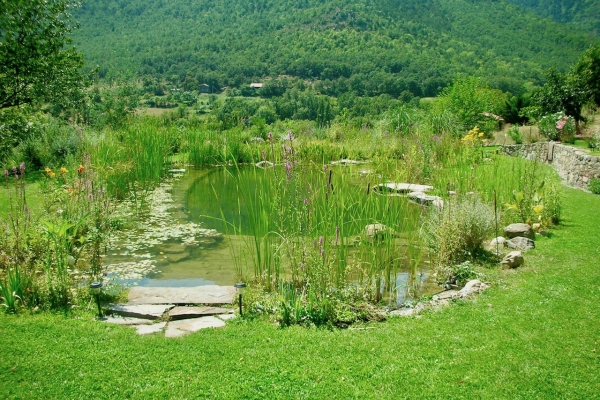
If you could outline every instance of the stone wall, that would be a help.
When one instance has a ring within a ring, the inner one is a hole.
[[[505,155],[522,157],[531,160],[535,160],[552,165],[562,179],[570,186],[581,188],[587,188],[588,183],[591,178],[596,178],[600,179],[600,157],[596,156],[592,156],[583,151],[573,147],[567,146],[554,142],[538,142],[540,143],[517,145],[506,145],[502,147],[502,151]]]

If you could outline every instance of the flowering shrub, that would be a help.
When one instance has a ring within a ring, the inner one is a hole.
[[[484,132],[480,131],[480,130],[477,125],[474,128],[469,131],[468,132],[466,136],[462,138],[462,141],[466,143],[470,143],[476,145],[481,145],[485,144],[487,140],[484,138],[485,134]]]
[[[552,140],[563,140],[572,138],[576,130],[575,122],[573,118],[564,114],[563,112],[547,115],[541,118],[539,122],[539,129],[541,134]]]

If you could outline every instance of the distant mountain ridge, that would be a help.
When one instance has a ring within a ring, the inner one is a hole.
[[[76,46],[83,52],[88,66],[100,65],[102,76],[144,76],[193,89],[200,85],[241,87],[251,82],[284,75],[321,82],[322,90],[334,95],[349,91],[362,95],[388,94],[396,97],[404,93],[419,96],[434,96],[459,73],[481,76],[497,88],[516,91],[526,82],[539,83],[545,70],[553,66],[563,70],[575,61],[580,52],[600,40],[596,36],[538,17],[502,0],[299,0],[89,0],[75,13],[81,27],[74,37]]]

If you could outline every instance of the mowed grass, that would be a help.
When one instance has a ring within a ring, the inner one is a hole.
[[[311,329],[296,327],[281,329],[265,321],[236,321],[222,329],[206,330],[178,339],[166,339],[160,336],[138,337],[131,328],[104,325],[94,321],[92,315],[84,312],[68,316],[47,313],[0,316],[0,397],[13,399],[52,398],[317,398],[491,398],[518,399],[597,398],[600,385],[600,247],[600,196],[564,188],[564,223],[551,237],[538,240],[536,249],[526,254],[526,264],[517,270],[499,272],[493,288],[473,300],[457,302],[454,306],[425,313],[417,318],[397,319],[352,330]]]

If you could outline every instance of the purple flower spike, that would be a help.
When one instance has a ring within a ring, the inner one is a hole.
[[[25,172],[25,163],[23,162],[22,161],[19,167],[20,171],[20,173],[22,176]]]
[[[308,203],[308,199],[306,198],[305,197],[303,201],[306,206]]]
[[[319,237],[319,246],[322,247],[324,242],[324,238],[322,237],[323,236]]]
[[[301,263],[300,267],[301,267],[302,270],[304,270],[306,266],[305,263]]]
[[[17,167],[13,167],[12,171],[14,175],[15,179],[19,180],[18,179],[18,176]]]
[[[9,171],[5,169],[4,171],[4,175],[7,180],[9,176]]]
[[[271,132],[269,132],[268,135],[269,140],[272,140],[273,138],[273,133]]]
[[[324,173],[327,173],[328,167],[326,164],[323,166]]]
[[[291,142],[293,139],[292,131],[290,130],[286,133],[288,133],[288,137]]]

